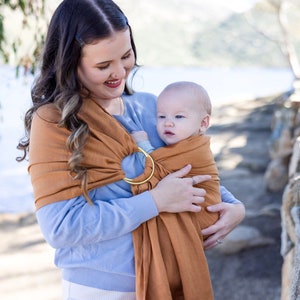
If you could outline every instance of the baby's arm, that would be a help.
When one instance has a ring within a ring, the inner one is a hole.
[[[148,153],[150,153],[156,149],[151,145],[151,144],[149,140],[147,132],[143,131],[133,131],[131,134],[131,135],[139,147],[146,151]]]
[[[139,131],[132,131],[132,133],[131,134],[136,143],[143,142],[143,141],[147,141],[149,140],[148,135],[146,131],[142,131],[143,130]]]

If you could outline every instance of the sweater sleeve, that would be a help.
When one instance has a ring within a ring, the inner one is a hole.
[[[137,143],[138,147],[142,148],[144,150],[148,153],[150,153],[154,151],[155,149],[151,144],[149,140],[145,140],[147,141],[142,141]]]
[[[242,204],[242,202],[235,198],[232,193],[227,190],[224,186],[220,186],[220,189],[222,202],[234,204]]]
[[[132,197],[126,198],[120,198],[107,201],[103,201],[95,198],[98,189],[91,191],[90,195],[94,201],[94,205],[89,205],[86,201],[83,196],[64,201],[62,201],[47,205],[39,209],[36,214],[42,232],[47,242],[54,248],[61,248],[78,246],[91,244],[120,237],[121,236],[130,233],[142,223],[156,216],[158,212],[151,195],[148,191]]]

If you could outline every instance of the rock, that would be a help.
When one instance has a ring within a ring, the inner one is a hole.
[[[242,167],[247,169],[253,172],[264,172],[266,169],[268,165],[268,159],[259,157],[246,157],[248,158],[244,158],[242,162],[239,165],[240,169]]]
[[[227,255],[237,253],[245,249],[255,247],[264,246],[276,243],[274,239],[262,236],[260,232],[257,228],[248,226],[241,225],[236,228],[224,239],[222,244],[214,248],[220,252]]]
[[[225,179],[239,178],[246,177],[250,177],[248,176],[252,174],[251,173],[248,169],[244,168],[237,168],[239,167],[232,169],[228,170],[224,169],[219,172],[219,174],[220,178]]]
[[[276,159],[271,161],[265,173],[264,180],[267,191],[276,192],[283,190],[288,181],[288,166],[280,159]]]
[[[29,213],[25,212],[23,213],[4,213],[0,214],[0,230],[5,230],[18,228],[21,226],[26,226],[34,224],[36,221],[36,217],[34,213]]]
[[[277,203],[273,203],[262,207],[259,211],[248,209],[246,211],[246,217],[249,218],[253,218],[261,216],[276,217],[279,215],[280,215],[281,205]]]

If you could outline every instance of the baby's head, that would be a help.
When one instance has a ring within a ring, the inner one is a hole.
[[[181,140],[194,135],[200,135],[204,134],[208,127],[212,108],[210,99],[207,92],[201,85],[191,82],[182,81],[180,82],[176,82],[169,85],[164,89],[158,97],[157,104],[157,131],[162,140],[167,144],[173,144]]]

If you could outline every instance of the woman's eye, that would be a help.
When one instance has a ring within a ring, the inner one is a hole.
[[[99,66],[98,69],[100,70],[104,70],[108,68],[109,66],[110,65],[106,65],[102,66]]]
[[[104,70],[108,69],[109,65],[108,63],[107,65],[103,65],[99,66],[96,67],[100,70]]]
[[[122,59],[127,59],[131,57],[132,53],[130,51],[129,53],[123,56]]]

